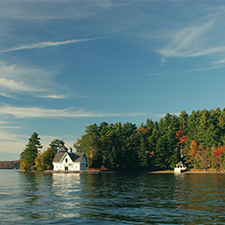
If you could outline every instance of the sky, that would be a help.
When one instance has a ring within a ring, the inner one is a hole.
[[[42,151],[46,150],[54,139],[64,140],[66,146],[70,148],[85,132],[86,127],[92,124],[125,122],[130,122],[139,126],[149,118],[156,122],[167,113],[178,115],[183,110],[190,114],[193,110],[214,109],[218,107],[222,110],[225,106],[224,86],[225,82],[225,1],[147,1],[115,1],[38,0],[17,0],[0,1],[0,161],[9,160],[18,160],[33,132],[38,132],[43,147]]]

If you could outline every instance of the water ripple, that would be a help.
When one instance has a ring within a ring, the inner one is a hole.
[[[56,174],[20,173],[16,171],[2,170],[0,173],[0,177],[3,182],[0,185],[0,224],[104,224],[108,225],[115,224],[225,224],[225,176],[222,174],[182,174],[178,175],[170,174],[147,174],[142,173],[128,174]]]

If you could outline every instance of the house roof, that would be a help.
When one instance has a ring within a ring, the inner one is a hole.
[[[180,161],[180,162],[175,165],[177,166],[183,166],[184,167],[183,163]]]
[[[54,158],[53,161],[54,162],[59,162],[65,153],[59,152],[61,153],[57,153]]]
[[[57,153],[54,158],[53,161],[54,162],[60,162],[60,161],[65,154],[68,154],[73,162],[81,162],[82,158],[85,157],[85,154],[80,152],[74,153],[64,152],[66,153],[59,152],[61,153]]]

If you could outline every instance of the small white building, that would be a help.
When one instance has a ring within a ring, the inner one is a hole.
[[[53,170],[56,171],[75,171],[86,170],[87,163],[87,159],[84,153],[80,153],[78,152],[74,153],[64,152],[59,152],[61,153],[57,153],[54,158],[52,164],[53,162]]]
[[[176,173],[180,173],[188,168],[184,167],[186,166],[184,165],[183,164],[181,161],[177,164],[176,165],[174,169],[175,174]]]

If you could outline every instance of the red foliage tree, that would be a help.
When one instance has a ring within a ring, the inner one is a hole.
[[[225,151],[225,146],[223,146],[217,149],[213,152],[214,156],[214,159],[217,164],[220,164],[221,163],[219,159],[221,154]]]

